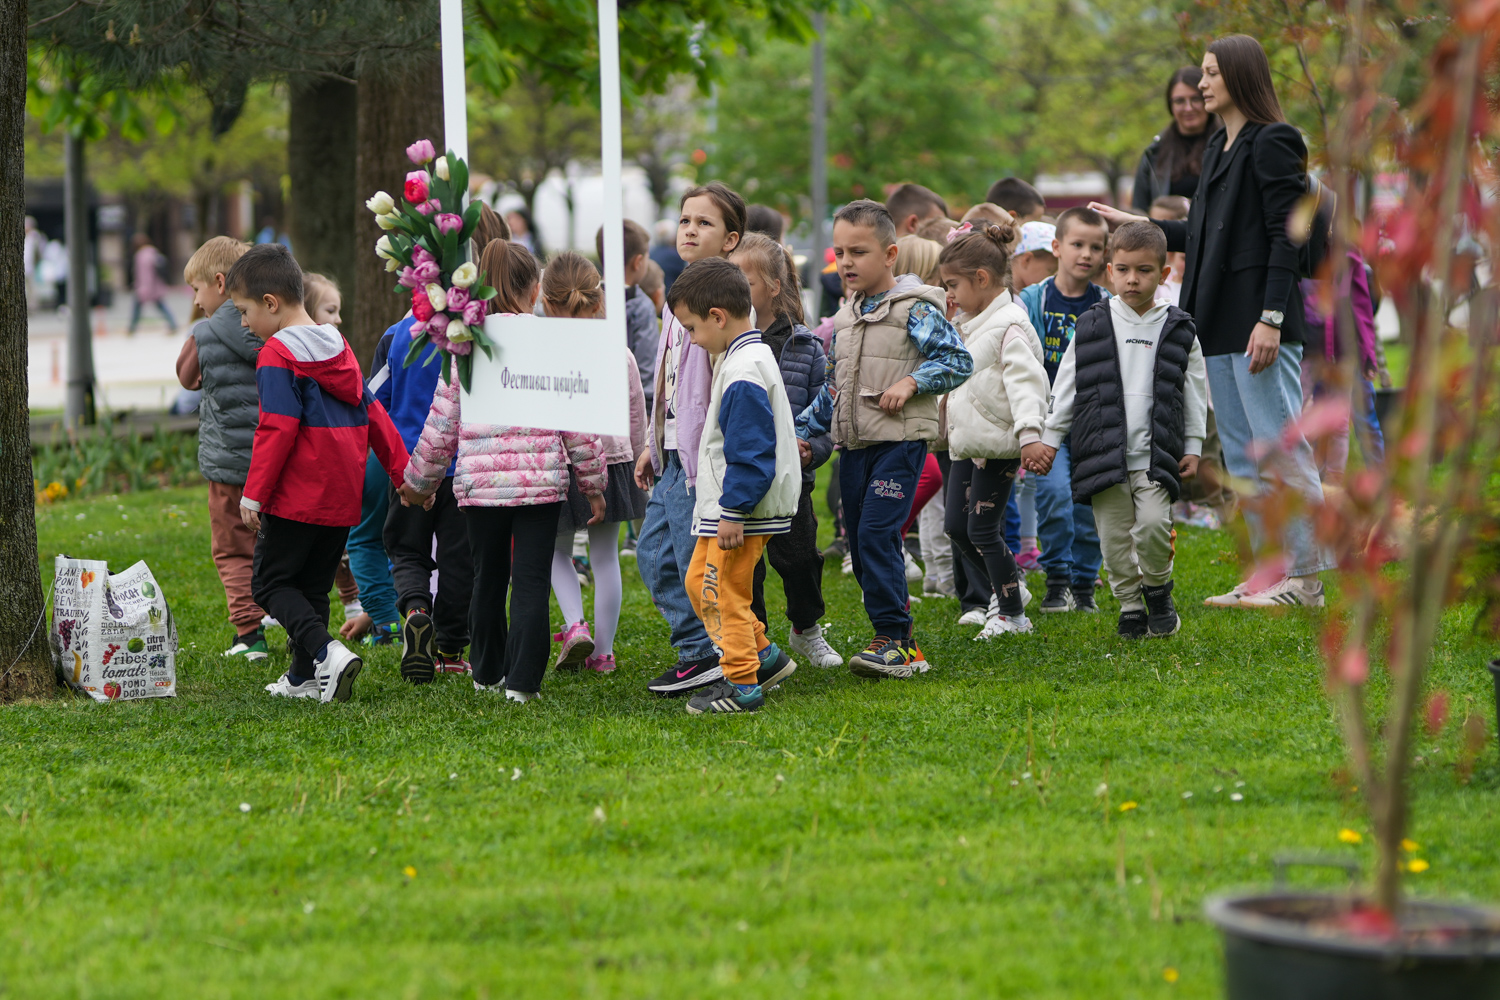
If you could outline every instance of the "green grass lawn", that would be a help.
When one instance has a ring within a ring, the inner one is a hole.
[[[1205,895],[1269,879],[1273,853],[1307,849],[1372,864],[1370,837],[1322,688],[1314,615],[1211,611],[1197,601],[1236,579],[1227,535],[1188,530],[1178,541],[1183,632],[1171,640],[1129,644],[1113,637],[1115,602],[1101,590],[1102,615],[1039,616],[1037,634],[977,645],[951,600],[916,605],[920,641],[935,670],[910,682],[870,682],[805,666],[753,717],[701,718],[645,693],[644,683],[672,661],[666,632],[631,564],[615,676],[548,675],[542,702],[524,706],[477,695],[464,677],[413,690],[399,679],[393,650],[374,653],[345,706],[271,700],[260,688],[286,668],[284,652],[256,669],[218,657],[231,638],[211,557],[202,488],[53,504],[38,513],[44,578],[56,553],[150,564],[180,620],[179,698],[103,705],[72,697],[0,709],[0,997],[861,997],[1208,997],[1220,994],[1219,941],[1200,915]],[[1459,740],[1452,726],[1437,738],[1420,738],[1413,835],[1432,868],[1411,881],[1418,894],[1500,899],[1493,743],[1467,786],[1454,777]],[[1493,712],[1486,647],[1468,638],[1468,617],[1453,613],[1441,635],[1431,684],[1451,691],[1455,712]],[[832,565],[826,577],[832,640],[847,656],[868,638],[856,587]],[[1299,882],[1333,885],[1333,872],[1300,872]],[[1341,827],[1366,832],[1360,846],[1339,843]]]

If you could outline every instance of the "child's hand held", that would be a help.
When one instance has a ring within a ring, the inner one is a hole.
[[[260,517],[258,512],[246,506],[242,505],[240,509],[243,522],[250,530],[258,532],[260,529]]]
[[[1197,477],[1200,458],[1198,455],[1186,455],[1179,461],[1179,468],[1182,478],[1187,479],[1191,479]]]
[[[803,467],[810,465],[813,455],[810,443],[798,437],[797,442],[800,462]]]
[[[636,462],[634,476],[636,485],[641,489],[649,492],[653,487],[653,470],[649,450],[642,453]]]
[[[588,498],[592,515],[586,524],[591,525],[600,523],[604,520],[606,505],[605,499],[602,494],[592,496]]]

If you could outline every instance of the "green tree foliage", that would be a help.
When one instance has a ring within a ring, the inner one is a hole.
[[[959,0],[939,5],[906,0],[871,0],[863,9],[829,15],[826,46],[829,116],[830,196],[835,203],[862,195],[882,199],[885,186],[910,180],[934,188],[958,205],[977,203],[994,180],[1009,174],[1028,176],[1045,169],[1102,169],[1113,177],[1129,171],[1166,116],[1158,94],[1171,72],[1182,60],[1179,31],[1170,11],[1153,0],[1128,0],[1114,5],[1074,0],[1036,5],[1017,0]],[[805,45],[773,42],[732,64],[719,91],[716,132],[703,138],[710,155],[707,168],[755,197],[804,214],[809,170],[810,62]]]

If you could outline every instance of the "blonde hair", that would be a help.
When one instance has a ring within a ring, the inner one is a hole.
[[[558,254],[549,261],[542,275],[542,296],[552,311],[571,317],[591,317],[603,314],[604,296],[599,271],[588,259],[570,249]]]
[[[525,313],[530,311],[525,301],[538,279],[537,259],[524,245],[502,238],[496,238],[487,243],[481,253],[480,268],[485,283],[495,288],[498,294],[489,301],[488,313]]]
[[[962,217],[962,222],[971,222],[977,219],[981,219],[1001,226],[1014,226],[1014,216],[1001,206],[990,202],[984,202],[973,206]]]
[[[804,318],[799,279],[788,248],[762,233],[753,232],[746,234],[738,246],[730,254],[731,261],[742,256],[751,259],[762,281],[780,283],[774,306],[778,316],[785,316],[791,323],[802,323]],[[771,317],[756,317],[763,328],[770,325]]]
[[[216,274],[227,274],[240,257],[249,249],[249,244],[226,236],[216,236],[206,241],[189,259],[184,268],[184,281],[189,284],[201,281],[211,282]]]
[[[941,244],[946,238],[949,230],[956,227],[960,224],[955,220],[944,217],[933,217],[920,224],[912,235],[918,236]]]
[[[941,244],[915,234],[910,234],[897,240],[897,255],[893,270],[895,274],[915,274],[924,284],[941,287],[941,281],[938,274],[938,264],[942,249]]]
[[[320,273],[303,272],[303,305],[307,313],[311,316],[324,304],[331,295],[340,295],[340,288],[335,280]]]

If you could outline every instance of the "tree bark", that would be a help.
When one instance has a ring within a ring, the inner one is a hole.
[[[356,195],[356,127],[358,91],[354,85],[335,80],[322,80],[293,89],[290,97],[288,152],[290,188],[290,233],[296,257],[305,270],[325,274],[338,282],[348,309],[355,286],[355,212],[361,201]]]
[[[27,82],[26,47],[28,17],[27,0],[0,0],[0,163],[5,166],[0,172],[0,702],[44,694],[54,686],[53,669],[48,656],[44,598],[39,574],[30,443],[27,360],[28,328],[23,261],[25,95]]]
[[[345,299],[347,311],[346,336],[367,372],[377,344],[386,329],[405,315],[410,301],[392,293],[395,282],[373,250],[381,234],[372,214],[362,208],[362,201],[381,189],[400,199],[406,173],[415,169],[404,153],[407,146],[421,138],[430,138],[437,149],[444,150],[441,61],[436,54],[395,77],[375,76],[360,79],[358,91],[356,186],[353,238],[354,295]]]

